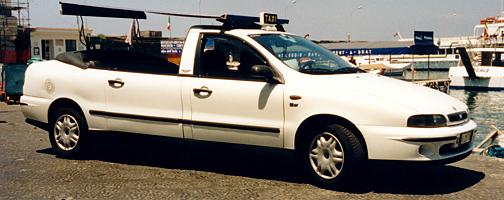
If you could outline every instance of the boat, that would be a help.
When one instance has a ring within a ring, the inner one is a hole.
[[[438,38],[437,42],[439,46],[440,54],[455,55],[458,57],[456,50],[456,48],[460,47],[473,48],[496,47],[504,47],[504,11],[499,15],[495,16],[491,16],[481,19],[480,19],[479,23],[474,26],[473,30],[473,34],[470,36],[444,37]]]
[[[458,64],[460,60],[460,57],[456,49],[460,47],[465,47],[469,49],[474,48],[497,47],[504,47],[504,11],[500,15],[487,17],[480,20],[478,24],[474,25],[472,35],[451,37],[441,37],[434,39],[439,48],[439,54],[435,55],[406,55],[392,56],[391,61],[403,62],[408,61],[412,63],[413,68],[417,71],[448,71],[450,66],[454,66]],[[413,38],[404,38],[400,37],[398,41],[413,41]]]
[[[461,47],[456,49],[459,52],[463,66],[455,66],[449,68],[450,89],[484,90],[504,90],[504,63],[501,56],[504,52],[504,48],[476,48],[468,49]]]
[[[490,16],[486,18],[480,20],[480,24],[474,26],[474,36],[480,36],[487,40],[492,38],[497,39],[498,37],[501,41],[503,36],[504,38],[504,13],[501,13],[500,15],[496,17],[494,16]]]
[[[391,76],[402,76],[404,70],[412,65],[410,64],[412,63],[391,63],[387,61],[380,61],[378,62],[374,62],[370,64],[361,64],[357,67],[368,72],[382,75]]]

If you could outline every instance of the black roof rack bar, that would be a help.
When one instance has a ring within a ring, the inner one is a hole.
[[[260,22],[260,17],[225,14],[220,16],[206,15],[199,15],[187,14],[173,13],[154,11],[141,11],[124,9],[103,7],[84,5],[69,3],[60,2],[61,6],[61,14],[64,15],[85,16],[96,17],[121,18],[140,19],[147,19],[146,13],[183,17],[198,18],[216,19],[216,20],[225,24],[235,24],[232,26],[238,26],[239,28],[239,23],[244,23],[251,24]],[[277,19],[277,25],[281,25],[290,23],[288,19]]]
[[[61,6],[61,15],[65,15],[84,16],[97,17],[120,18],[139,19],[147,19],[146,13],[142,11],[129,10],[123,9],[112,8],[92,6],[76,4],[60,2]]]

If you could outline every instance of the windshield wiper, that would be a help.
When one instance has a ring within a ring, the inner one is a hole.
[[[344,68],[340,68],[332,71],[335,73],[360,73],[365,72],[365,71],[355,67],[342,67]]]
[[[309,68],[305,69],[300,69],[300,72],[311,74],[333,74],[334,72],[333,70],[321,68]]]
[[[344,67],[342,68],[336,69],[318,68],[314,68],[300,69],[299,71],[303,73],[314,74],[337,74],[356,73],[362,73],[366,71],[353,67]]]

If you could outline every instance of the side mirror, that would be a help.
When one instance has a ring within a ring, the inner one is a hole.
[[[275,78],[275,77],[274,73],[270,67],[265,65],[256,65],[251,68],[251,70],[252,74],[258,77],[264,78],[268,83],[275,84],[280,82]]]

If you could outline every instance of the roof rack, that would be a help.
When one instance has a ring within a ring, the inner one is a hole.
[[[214,19],[224,24],[220,26],[220,30],[223,31],[234,29],[260,29],[264,26],[258,23],[262,23],[260,17],[225,14],[219,16],[172,13],[155,11],[144,11],[125,9],[85,5],[70,3],[60,2],[61,6],[61,15],[69,15],[78,16],[83,24],[82,16],[93,17],[118,18],[135,19],[138,24],[138,19],[147,19],[146,13],[161,15],[174,16],[178,17],[199,18]],[[274,26],[276,30],[285,32],[283,25],[289,23],[289,20],[285,19],[277,19],[275,14],[274,17],[274,21],[266,25],[270,26]],[[84,27],[82,24],[80,34],[81,41],[89,50],[89,39],[84,33]]]
[[[110,8],[93,6],[76,4],[60,2],[61,6],[61,14],[64,15],[85,16],[96,17],[119,18],[142,19],[147,19],[145,12],[141,11],[128,10],[124,9]]]
[[[200,18],[215,19],[218,21],[223,23],[223,27],[227,27],[240,28],[240,24],[244,24],[244,28],[250,27],[251,24],[255,24],[260,22],[260,17],[225,14],[219,16],[207,15],[203,15],[185,14],[164,12],[154,11],[142,11],[125,9],[104,7],[93,6],[68,3],[60,2],[61,6],[61,14],[64,15],[85,16],[92,17],[119,18],[140,19],[147,19],[146,13],[162,15],[175,16],[179,17]],[[276,25],[288,24],[290,20],[284,19],[276,19]]]

